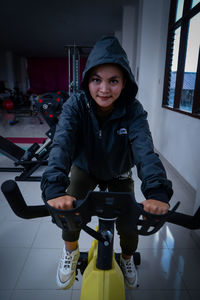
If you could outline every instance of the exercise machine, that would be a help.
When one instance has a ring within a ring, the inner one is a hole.
[[[155,233],[167,222],[182,226],[189,229],[194,230],[200,228],[200,206],[194,216],[183,214],[176,211],[179,205],[179,201],[166,215],[155,215],[145,212],[142,204],[136,202],[131,193],[118,193],[102,191],[98,192],[89,192],[85,199],[77,201],[75,207],[70,210],[62,210],[56,209],[48,205],[28,206],[27,205],[16,182],[12,180],[8,180],[2,184],[1,189],[14,213],[19,217],[29,219],[43,217],[50,215],[52,216],[52,221],[64,230],[74,230],[78,228],[83,230],[95,238],[88,253],[81,252],[78,267],[83,275],[81,294],[81,300],[125,300],[124,279],[120,268],[115,258],[113,250],[114,223],[117,218],[131,209],[135,210],[134,229],[139,235],[150,235]],[[94,230],[86,224],[91,221],[91,216],[97,216],[99,220],[98,232]],[[136,264],[140,264],[140,255],[138,252],[134,259]],[[140,217],[145,216],[145,219]]]
[[[36,104],[37,110],[42,116],[48,124],[50,128],[45,134],[47,137],[42,146],[37,143],[32,144],[27,150],[25,150],[2,136],[0,136],[0,153],[12,160],[14,163],[15,167],[1,167],[0,172],[21,172],[21,174],[15,177],[15,181],[40,181],[42,176],[33,176],[32,174],[41,166],[47,165],[50,148],[55,131],[56,127],[62,108],[63,103],[68,99],[68,94],[64,92],[59,91],[56,93],[47,93],[43,94],[36,100]]]
[[[37,100],[35,100],[35,103],[37,110],[42,116],[45,120],[49,126],[51,128],[55,127],[58,121],[59,116],[62,110],[62,107],[65,102],[68,98],[69,96],[67,92],[63,91],[58,91],[56,92],[46,93],[39,95]]]
[[[31,117],[36,117],[39,121],[40,124],[44,124],[38,112],[32,104],[31,98],[27,95],[23,95],[19,90],[17,87],[12,90],[10,89],[5,89],[8,93],[7,97],[2,101],[2,108],[8,113],[13,115],[13,117],[9,122],[10,125],[14,125],[18,123],[20,118]]]
[[[0,136],[0,153],[6,156],[14,162],[15,167],[1,167],[0,172],[21,172],[20,175],[15,177],[15,181],[40,181],[42,176],[35,176],[31,175],[42,165],[47,165],[50,148],[57,124],[62,108],[63,103],[68,99],[70,95],[78,93],[80,88],[80,61],[81,57],[87,57],[92,47],[87,46],[67,45],[65,48],[68,54],[68,69],[69,89],[68,93],[64,91],[60,91],[41,94],[34,98],[31,104],[32,111],[36,112],[41,115],[44,120],[45,120],[51,129],[46,132],[47,140],[41,146],[35,143],[29,147],[26,151],[22,148],[11,142],[2,136]],[[13,125],[17,123],[17,119],[15,117],[11,122]],[[39,123],[43,123],[41,119]],[[71,79],[71,73],[72,75],[72,82]]]
[[[50,129],[45,135],[49,135],[49,138],[46,139],[42,145],[40,145],[37,143],[32,144],[27,150],[25,150],[19,146],[0,135],[0,153],[7,157],[13,161],[15,167],[1,167],[0,172],[20,172],[21,174],[15,177],[15,181],[40,181],[42,177],[32,175],[39,167],[43,165],[47,165],[47,161],[49,153],[49,150],[51,142],[51,136],[53,134]]]
[[[81,58],[87,57],[92,47],[88,46],[83,46],[77,45],[73,44],[75,45],[67,45],[65,46],[65,50],[67,54],[68,60],[68,91],[69,97],[71,94],[75,94],[79,93],[80,89],[80,80],[81,82],[80,73],[80,68]]]

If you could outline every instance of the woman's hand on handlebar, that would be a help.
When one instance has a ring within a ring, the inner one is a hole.
[[[144,207],[144,209],[145,211],[153,214],[157,214],[160,215],[165,214],[167,213],[169,208],[169,204],[161,201],[152,199],[149,199],[142,202],[142,203]]]
[[[57,209],[68,210],[73,208],[73,202],[77,199],[69,195],[65,195],[63,196],[62,196],[48,200],[47,203],[51,206]]]

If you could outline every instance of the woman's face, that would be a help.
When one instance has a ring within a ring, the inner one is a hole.
[[[117,65],[113,64],[105,64],[97,66],[93,69],[90,75],[89,80],[89,91],[91,96],[98,106],[102,111],[108,111],[112,109],[113,107],[114,102],[117,100],[120,95],[125,84],[122,70]]]

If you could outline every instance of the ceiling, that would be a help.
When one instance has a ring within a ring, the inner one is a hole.
[[[113,35],[115,31],[121,29],[122,21],[122,9],[123,5],[132,3],[137,0],[103,0],[99,1],[91,0],[59,0],[55,1],[47,0],[7,0],[0,3],[0,50],[3,51],[7,50],[26,57],[63,57],[66,55],[64,46],[70,44],[74,44],[86,46],[91,46],[103,35]]]

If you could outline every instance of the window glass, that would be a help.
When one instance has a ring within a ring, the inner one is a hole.
[[[169,22],[168,39],[166,57],[165,74],[163,90],[163,99],[162,106],[171,110],[188,115],[189,116],[200,119],[200,98],[199,94],[200,80],[199,68],[200,64],[200,0],[171,0],[171,6]]]
[[[179,20],[182,16],[183,12],[184,0],[178,0],[177,7],[176,16],[176,20],[175,21]]]
[[[186,59],[184,72],[184,76],[180,105],[180,109],[187,111],[192,112],[193,97],[195,84],[196,75],[198,58],[199,53],[200,39],[200,13],[197,14],[197,15],[193,17],[190,21],[189,31],[187,45]]]
[[[173,107],[174,101],[175,89],[176,83],[176,79],[178,63],[178,56],[180,40],[180,27],[176,30],[175,31],[174,42],[173,55],[172,62],[171,73],[170,84],[169,99],[168,106]]]
[[[200,4],[200,0],[193,0],[192,3],[192,8],[198,4],[199,2]]]

